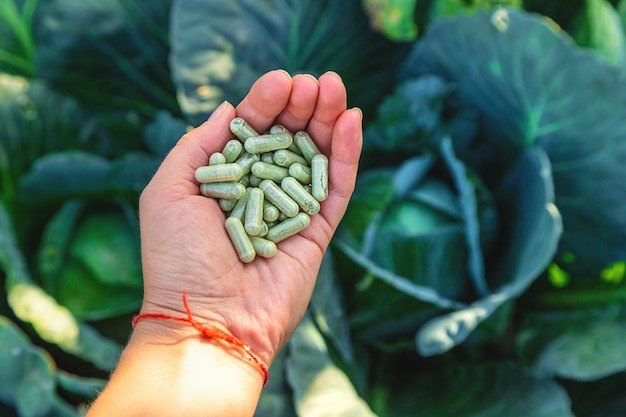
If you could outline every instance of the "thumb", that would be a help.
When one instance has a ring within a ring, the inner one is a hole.
[[[207,165],[211,154],[221,150],[227,141],[234,137],[230,130],[230,121],[236,117],[235,109],[229,102],[225,101],[215,109],[207,121],[184,135],[168,154],[155,174],[149,185],[157,184],[160,188],[164,187],[169,190],[172,186],[179,192],[189,195],[198,194],[198,184],[194,178],[194,172],[198,167]]]

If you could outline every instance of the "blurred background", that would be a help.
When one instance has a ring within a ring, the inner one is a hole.
[[[140,307],[142,292],[137,210],[139,194],[169,150],[183,133],[202,122],[225,99],[237,104],[260,75],[275,68],[318,76],[330,69],[340,74],[348,89],[349,105],[363,109],[365,142],[355,195],[325,258],[307,316],[273,366],[255,416],[497,417],[623,417],[626,413],[626,203],[626,1],[590,0],[228,0],[0,0],[0,407],[0,417],[80,416],[104,385],[131,331],[130,320]]]

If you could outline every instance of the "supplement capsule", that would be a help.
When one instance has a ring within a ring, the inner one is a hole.
[[[243,197],[239,199],[234,207],[231,211],[229,217],[235,217],[239,218],[242,222],[244,221],[246,205],[247,201],[247,196],[249,189],[247,189],[244,193]]]
[[[255,137],[251,137],[245,140],[244,147],[247,152],[255,154],[260,154],[286,148],[294,142],[290,134],[283,133],[260,135]]]
[[[314,155],[318,154],[321,152],[308,133],[304,131],[298,131],[294,136],[293,140],[296,145],[299,149],[306,160],[310,163]]]
[[[272,180],[278,184],[281,180],[289,175],[288,169],[286,168],[271,164],[260,161],[253,163],[251,170],[252,174],[257,177],[263,179],[268,179]]]
[[[256,258],[256,253],[240,219],[236,217],[228,217],[225,222],[226,229],[240,260],[245,263],[251,262]]]
[[[293,217],[297,215],[299,211],[299,207],[297,203],[286,194],[277,184],[270,180],[264,179],[259,185],[259,187],[263,192],[267,200],[279,209],[282,213],[288,217]]]
[[[302,209],[306,214],[313,215],[319,212],[320,208],[319,202],[310,194],[309,194],[298,180],[292,177],[285,177],[281,183],[281,187]]]
[[[308,166],[298,163],[294,163],[289,167],[288,171],[290,176],[295,178],[303,184],[310,184],[311,180],[311,170]]]
[[[256,253],[258,255],[265,258],[269,258],[274,257],[277,251],[277,248],[275,243],[269,240],[263,238],[261,237],[253,236],[249,238]]]
[[[247,193],[247,200],[245,212],[244,228],[247,234],[253,236],[257,235],[261,232],[263,217],[263,209],[264,193],[258,188],[250,188]]]
[[[222,182],[237,181],[243,177],[244,171],[240,165],[233,163],[227,163],[229,164],[224,164],[208,166],[203,166],[196,169],[195,174],[196,180],[201,183],[209,183]]]
[[[313,197],[320,202],[325,200],[328,196],[328,158],[322,154],[316,154],[311,161],[311,173],[312,177],[311,181]]]
[[[234,162],[240,155],[243,149],[243,146],[241,142],[235,139],[231,139],[233,140],[228,141],[224,147],[221,153],[223,154],[225,158],[227,163]]]
[[[259,136],[259,134],[243,119],[239,117],[235,117],[230,123],[230,128],[231,132],[237,136],[242,141],[244,141],[250,137]]]
[[[306,213],[300,212],[297,216],[287,219],[276,225],[270,228],[265,238],[274,242],[277,243],[289,237],[294,235],[308,227],[310,223],[310,217]]]
[[[203,196],[210,197],[218,199],[241,199],[246,193],[246,188],[241,184],[234,182],[222,182],[218,183],[204,183],[200,185],[200,192]]]
[[[273,222],[277,220],[280,214],[280,211],[273,205],[269,202],[265,200],[264,199],[263,206],[263,219],[267,222]]]
[[[247,152],[243,152],[235,162],[237,164],[241,166],[243,170],[243,175],[247,175],[250,171],[251,167],[253,163],[259,161],[260,157],[256,154],[252,154]]]
[[[220,152],[216,152],[212,154],[211,155],[209,159],[209,165],[219,165],[224,164],[226,163],[226,159],[224,155]]]
[[[249,175],[244,175],[238,182],[246,187],[250,184],[250,180]]]
[[[255,236],[260,237],[265,237],[267,234],[269,230],[269,227],[267,222],[263,221],[261,223],[261,231]]]
[[[265,152],[267,153],[263,153],[260,157],[260,161],[271,164],[274,164],[273,156],[273,152]]]
[[[308,164],[306,160],[301,156],[289,150],[285,149],[274,151],[273,156],[273,162],[277,165],[283,167],[289,168],[293,163],[299,163],[304,165]]]
[[[262,180],[262,179],[252,174],[250,174],[247,176],[249,179],[249,185],[254,187],[258,187],[258,186]]]
[[[284,126],[280,125],[275,125],[270,128],[270,132],[271,134],[280,133],[287,133],[292,136],[292,140],[293,138],[293,134],[287,129]],[[301,155],[301,153],[297,146],[293,142],[287,149],[299,155]]]
[[[226,212],[230,212],[235,206],[239,200],[238,199],[234,199],[220,198],[219,201],[219,205],[222,211]]]

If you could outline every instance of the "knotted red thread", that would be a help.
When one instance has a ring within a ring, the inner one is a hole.
[[[134,328],[139,320],[146,319],[160,319],[181,322],[189,324],[200,333],[202,337],[209,339],[214,339],[222,341],[237,349],[260,369],[264,379],[263,386],[267,383],[269,376],[268,370],[252,352],[251,347],[239,339],[214,326],[199,321],[193,318],[190,308],[187,301],[186,293],[184,290],[182,298],[187,317],[177,317],[160,313],[146,313],[138,315],[132,319],[132,327]]]

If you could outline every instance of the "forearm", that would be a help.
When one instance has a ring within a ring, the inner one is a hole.
[[[257,369],[233,352],[229,351],[228,347],[202,337],[192,329],[180,332],[180,323],[163,324],[147,321],[139,322],[107,386],[88,412],[87,417],[115,416],[211,416],[248,417],[253,416],[262,387],[263,381]]]

